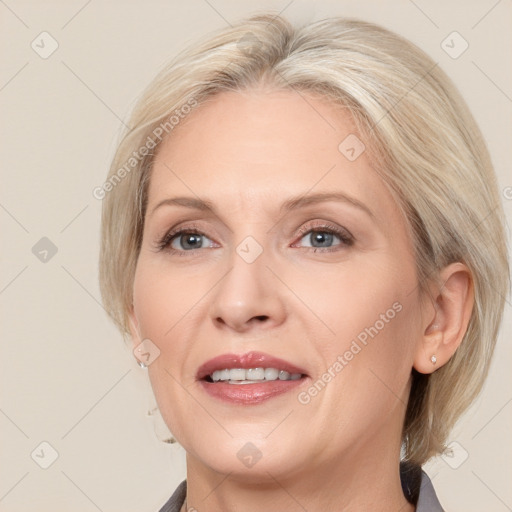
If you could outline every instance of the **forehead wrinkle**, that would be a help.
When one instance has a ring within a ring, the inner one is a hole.
[[[375,215],[365,204],[354,198],[342,192],[324,192],[311,195],[291,197],[283,202],[278,210],[281,213],[289,212],[303,207],[331,201],[347,203],[363,211],[375,220]],[[206,212],[219,216],[219,212],[213,201],[208,198],[200,198],[194,197],[180,196],[178,197],[166,198],[159,202],[151,211],[151,215],[160,207],[166,205],[170,206],[174,205]]]

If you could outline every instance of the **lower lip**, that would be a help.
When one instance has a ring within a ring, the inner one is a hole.
[[[308,377],[302,377],[301,379],[293,380],[279,380],[250,384],[230,384],[227,382],[217,382],[215,383],[204,380],[199,381],[204,390],[211,396],[220,400],[234,404],[255,405],[266,401],[270,399],[291,391],[304,384]]]

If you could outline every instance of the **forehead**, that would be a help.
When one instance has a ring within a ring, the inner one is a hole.
[[[395,210],[394,201],[378,176],[373,170],[364,151],[358,156],[363,147],[361,139],[348,112],[326,99],[292,91],[273,91],[252,90],[240,92],[223,92],[211,98],[190,113],[161,145],[155,159],[149,189],[148,208],[169,196],[184,195],[206,197],[233,207],[270,208],[284,198],[300,194],[334,191],[341,191],[381,210]]]

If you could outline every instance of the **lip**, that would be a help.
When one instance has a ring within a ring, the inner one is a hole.
[[[291,374],[295,373],[308,374],[305,370],[289,362],[262,352],[253,351],[243,354],[226,353],[211,359],[202,364],[198,369],[196,376],[197,380],[203,379],[217,370],[222,370],[228,368],[241,368],[246,369],[259,367],[270,368],[275,368],[280,370],[284,370]]]
[[[203,390],[213,398],[232,404],[249,405],[256,405],[307,384],[311,380],[304,369],[284,360],[265,353],[255,351],[243,354],[223,354],[208,361],[199,367],[197,374],[197,378]],[[297,380],[277,380],[258,383],[244,384],[230,384],[226,382],[210,382],[204,379],[215,371],[227,368],[242,368],[246,369],[255,367],[276,368],[291,373],[300,373],[304,376]]]
[[[298,387],[309,386],[310,377],[302,377],[301,379],[295,380],[281,380],[269,381],[261,383],[241,384],[230,384],[226,382],[209,382],[205,380],[200,380],[199,383],[203,390],[212,397],[226,403],[250,406],[259,404],[273,398],[293,390],[297,391]]]

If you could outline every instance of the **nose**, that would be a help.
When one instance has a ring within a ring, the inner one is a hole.
[[[286,311],[282,288],[271,270],[267,267],[268,259],[265,255],[265,250],[252,264],[246,261],[235,250],[230,260],[231,268],[215,288],[211,300],[211,318],[217,328],[228,329],[242,333],[275,328],[284,322]]]

